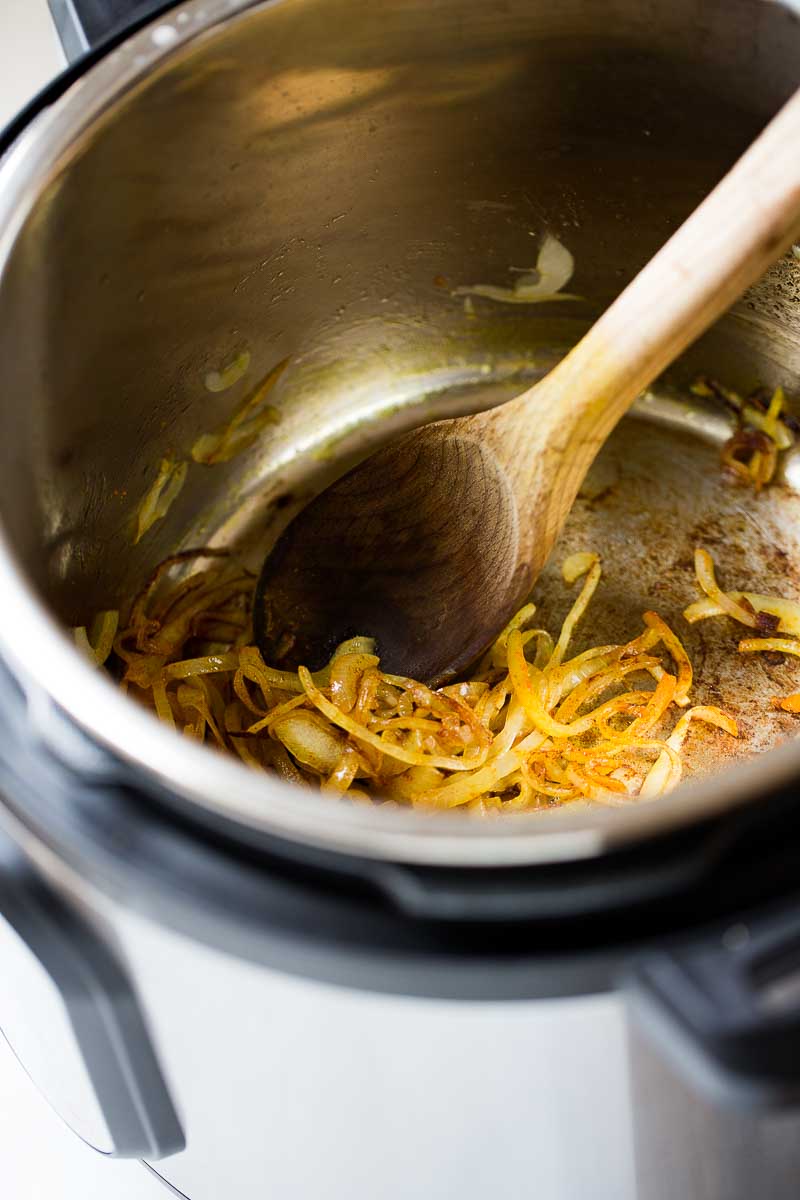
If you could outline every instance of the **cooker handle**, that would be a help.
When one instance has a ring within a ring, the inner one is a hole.
[[[708,1090],[761,1108],[800,1104],[800,910],[797,906],[765,918],[729,925],[714,937],[650,954],[634,964],[625,977],[634,1015],[690,1075]]]
[[[84,1140],[110,1157],[159,1159],[185,1148],[185,1137],[157,1059],[141,1008],[122,962],[99,935],[32,867],[7,834],[0,830],[0,913],[14,947],[4,955],[4,984],[0,994],[0,1028],[53,1107]],[[65,1042],[57,1039],[59,1025],[65,1030]],[[70,1028],[76,1045],[68,1046]]]

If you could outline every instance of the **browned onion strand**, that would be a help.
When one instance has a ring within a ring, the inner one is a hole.
[[[701,375],[690,389],[697,395],[716,398],[735,414],[737,423],[736,432],[723,444],[721,456],[724,467],[734,476],[758,491],[773,480],[778,466],[778,454],[794,445],[798,424],[786,407],[786,399],[782,388],[778,387],[765,399],[760,389],[746,399],[716,381]]]
[[[94,661],[108,664],[130,695],[184,735],[230,752],[254,769],[267,769],[290,781],[315,785],[326,793],[371,803],[409,805],[427,809],[463,808],[483,814],[540,810],[575,802],[620,805],[662,794],[681,779],[680,748],[693,719],[737,735],[735,721],[717,708],[690,708],[691,664],[679,637],[657,613],[644,613],[644,629],[626,644],[597,646],[570,656],[574,634],[602,577],[597,554],[574,554],[562,565],[566,584],[582,584],[557,637],[535,625],[536,606],[524,605],[467,679],[438,689],[381,671],[373,642],[357,637],[339,647],[326,668],[318,672],[281,670],[266,663],[252,641],[250,617],[255,579],[223,553],[202,548],[173,556],[154,571],[117,629],[119,613],[101,613],[90,636],[82,626],[75,638]],[[748,612],[732,600],[727,611]]]
[[[695,550],[695,569],[698,585],[705,594],[704,598],[691,604],[684,612],[684,618],[692,624],[713,617],[727,616],[760,635],[739,640],[738,651],[744,654],[771,652],[800,658],[800,602],[752,592],[724,591],[717,583],[713,561],[710,554],[701,547]],[[773,698],[772,707],[800,716],[800,691],[786,696]]]

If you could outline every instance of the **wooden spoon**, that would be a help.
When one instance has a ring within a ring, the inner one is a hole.
[[[383,669],[438,683],[464,668],[489,644],[530,589],[551,550],[588,469],[604,440],[638,395],[800,236],[800,90],[771,122],[724,179],[606,311],[589,332],[544,379],[512,401],[479,415],[439,422],[414,431],[360,465],[319,496],[292,522],[263,566],[254,607],[255,638],[267,659],[319,668],[339,642],[358,633],[375,637]]]

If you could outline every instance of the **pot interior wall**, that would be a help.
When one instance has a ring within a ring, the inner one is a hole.
[[[658,3],[509,0],[486,7],[467,0],[389,0],[377,6],[347,0],[288,0],[251,11],[164,59],[162,66],[101,117],[62,159],[22,227],[0,283],[0,345],[5,369],[0,408],[0,505],[13,549],[50,605],[69,624],[123,603],[153,565],[180,545],[252,539],[260,544],[328,474],[335,443],[355,459],[370,443],[357,424],[377,410],[392,409],[396,429],[433,415],[492,404],[574,341],[720,177],[799,81],[800,25],[789,7],[755,0]],[[792,390],[800,368],[800,263],[788,257],[676,366],[671,379],[679,388],[699,367],[735,386],[782,383]],[[198,436],[223,424],[255,383],[284,358],[289,364],[273,396],[275,421],[245,455],[211,467],[190,462],[185,487],[165,518],[133,545],[136,512],[164,457],[187,461]],[[478,282],[509,286],[517,269],[533,267],[542,237],[549,231],[569,247],[577,265],[568,289],[581,299],[527,307],[476,298],[470,312],[453,289]],[[757,571],[762,546],[800,526],[788,491],[744,551],[743,566]],[[622,437],[655,478],[676,437],[658,422]],[[245,350],[251,355],[247,376],[227,391],[209,391],[205,379]],[[644,561],[639,544],[617,537],[615,546],[618,594],[633,562]],[[652,580],[645,570],[619,611],[640,613]],[[671,571],[685,552],[666,523],[663,564]],[[783,561],[769,568],[780,584]],[[686,476],[704,474],[703,459]]]

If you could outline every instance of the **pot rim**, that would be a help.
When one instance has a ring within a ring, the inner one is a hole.
[[[0,520],[0,651],[26,689],[43,691],[99,743],[161,787],[191,802],[198,816],[231,823],[242,833],[253,832],[362,857],[429,865],[485,867],[533,865],[591,858],[732,810],[786,785],[800,776],[800,744],[790,743],[714,776],[685,785],[653,805],[634,805],[622,811],[575,806],[542,814],[514,814],[498,822],[482,823],[462,813],[440,814],[346,805],[254,772],[238,761],[178,737],[121,693],[107,676],[87,663],[36,593],[9,542]],[[45,188],[69,165],[90,133],[116,105],[156,71],[166,67],[182,52],[248,13],[291,0],[187,0],[176,13],[163,14],[96,62],[49,107],[35,115],[0,162],[0,280],[22,227]]]

